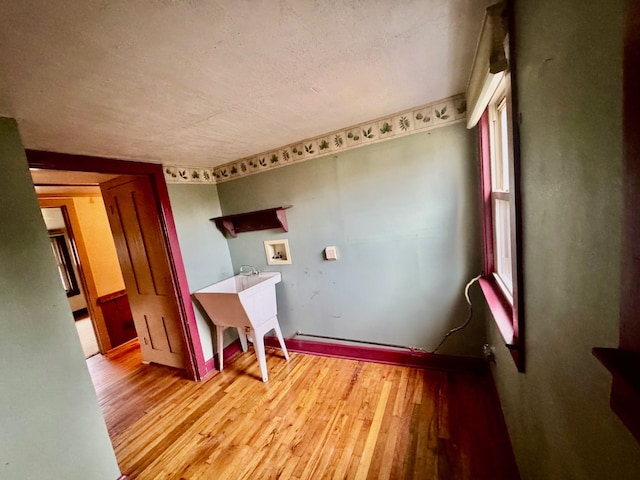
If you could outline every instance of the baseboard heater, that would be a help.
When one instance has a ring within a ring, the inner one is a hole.
[[[365,341],[338,337],[304,333],[298,330],[293,336],[285,339],[289,352],[296,352],[306,354],[403,366],[431,369],[486,374],[488,370],[488,364],[484,358],[455,356],[431,353],[419,347],[405,346],[387,343]],[[273,337],[265,337],[265,346],[272,348],[277,346],[277,339]],[[313,341],[314,338],[328,341]],[[342,342],[354,342],[350,345]]]
[[[408,350],[412,352],[416,352],[429,353],[428,351],[420,347],[408,346],[394,344],[352,339],[330,336],[321,335],[315,334],[305,333],[298,330],[292,338],[300,336],[306,337],[340,341],[345,342],[350,342],[367,345],[385,347]]]

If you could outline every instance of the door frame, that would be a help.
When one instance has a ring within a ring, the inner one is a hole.
[[[73,200],[67,197],[38,196],[38,201],[41,208],[59,208],[62,210],[68,235],[71,240],[74,250],[73,254],[76,256],[78,272],[83,289],[87,305],[87,309],[95,332],[100,352],[104,353],[112,348],[110,337],[107,330],[106,323],[101,311],[95,308],[95,302],[98,297],[97,289],[91,267],[88,254],[83,241],[81,233],[81,228]]]
[[[107,215],[127,292],[129,302],[144,361],[157,363],[181,369],[187,365],[185,339],[182,330],[175,297],[171,295],[172,284],[170,278],[171,273],[168,267],[166,246],[162,241],[161,227],[153,202],[153,188],[148,178],[144,176],[117,176],[100,184]]]
[[[174,220],[171,208],[167,186],[164,177],[162,165],[154,163],[146,163],[91,156],[60,153],[27,149],[25,152],[30,168],[76,171],[126,175],[140,175],[149,177],[153,188],[158,215],[163,233],[163,238],[168,254],[167,260],[172,279],[172,283],[182,327],[182,331],[188,354],[187,365],[187,373],[192,380],[201,380],[208,372],[202,349],[192,302]]]

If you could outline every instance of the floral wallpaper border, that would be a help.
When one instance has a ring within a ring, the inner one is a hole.
[[[399,137],[430,130],[460,122],[466,119],[467,104],[464,95],[460,94],[452,97],[411,109],[317,137],[211,168],[174,166],[163,166],[166,183],[221,183],[245,176],[324,156]]]

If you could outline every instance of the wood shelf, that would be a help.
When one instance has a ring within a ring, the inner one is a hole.
[[[595,347],[592,351],[595,357],[611,372],[613,377],[610,404],[611,408],[634,436],[640,443],[640,352],[616,348],[601,348]]]
[[[592,350],[595,357],[616,377],[620,377],[636,388],[640,393],[640,352],[636,352],[617,348],[605,348],[597,347]]]
[[[240,233],[259,230],[263,230],[277,228],[281,228],[288,233],[288,225],[285,210],[293,205],[288,205],[268,209],[237,214],[227,215],[210,219],[214,221],[219,230],[224,234],[228,234],[234,238]]]

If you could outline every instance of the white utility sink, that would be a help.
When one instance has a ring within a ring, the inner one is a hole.
[[[247,333],[254,344],[264,382],[268,381],[264,348],[264,335],[273,329],[277,336],[286,360],[290,359],[282,335],[277,318],[277,309],[275,285],[281,281],[281,272],[262,272],[257,274],[247,275],[236,275],[197,291],[194,295],[212,321],[216,326],[219,368],[223,369],[223,332],[225,328],[232,327],[237,328],[243,350],[247,351]]]

